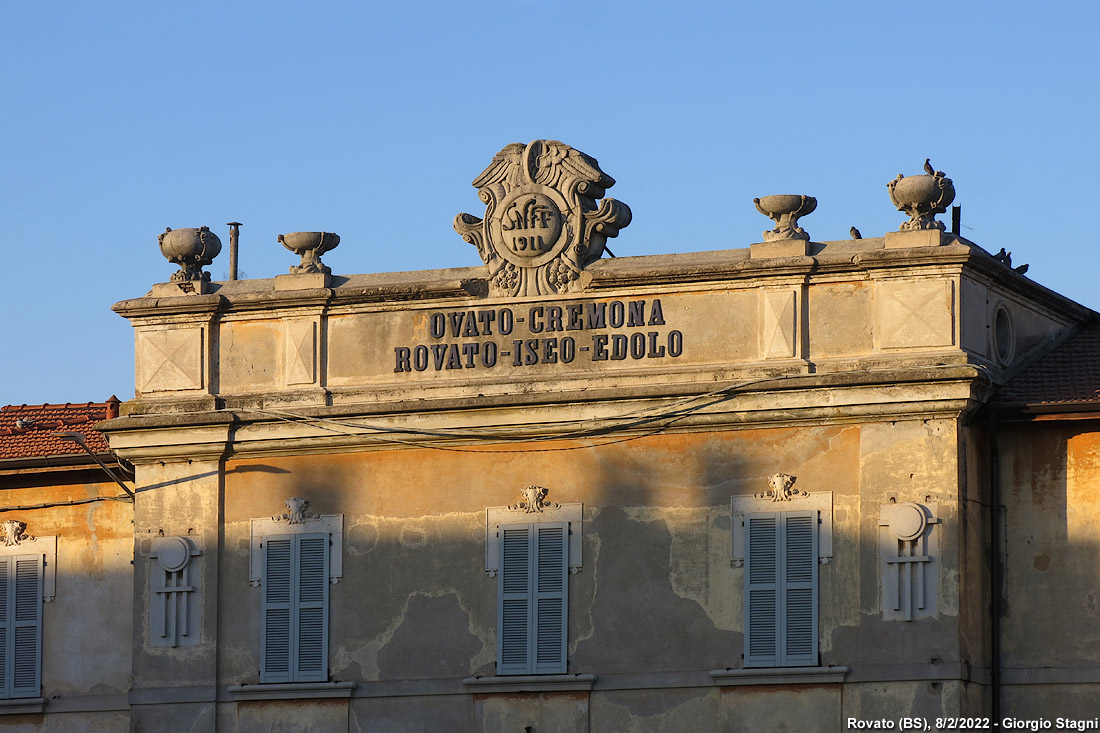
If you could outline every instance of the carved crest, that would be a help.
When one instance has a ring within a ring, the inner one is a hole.
[[[521,510],[527,513],[541,513],[544,509],[549,508],[555,509],[560,508],[560,504],[547,501],[548,489],[544,487],[533,485],[521,489],[522,500],[517,504],[513,505],[509,505],[509,509],[517,511]]]
[[[765,499],[770,499],[777,502],[784,501],[789,501],[794,498],[810,496],[807,492],[794,489],[793,487],[798,477],[783,473],[777,473],[769,476],[769,489],[763,493],[755,494],[756,498]]]
[[[287,512],[281,515],[274,517],[275,520],[284,520],[291,524],[302,524],[307,519],[319,519],[321,515],[306,511],[310,501],[307,499],[295,497],[284,500],[287,508]]]
[[[6,546],[16,546],[27,540],[33,540],[34,538],[27,535],[25,532],[27,526],[25,522],[14,520],[6,520],[0,524],[0,534],[3,538]]]
[[[527,145],[512,143],[497,154],[490,165],[472,183],[487,208],[484,220],[463,212],[456,217],[454,227],[464,240],[474,245],[489,270],[489,291],[492,296],[533,296],[567,292],[579,289],[579,272],[602,256],[607,238],[614,237],[631,222],[630,208],[610,197],[596,203],[616,181],[601,170],[596,160],[558,141],[536,140]]]

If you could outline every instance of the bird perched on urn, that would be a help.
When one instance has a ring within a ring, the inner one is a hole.
[[[926,160],[923,167],[925,172],[929,175],[935,175],[935,169],[931,166],[930,162],[930,158],[926,158]]]
[[[854,226],[852,226],[849,233],[852,239],[862,239],[862,236],[859,230]]]

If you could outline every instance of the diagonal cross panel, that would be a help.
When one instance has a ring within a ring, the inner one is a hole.
[[[171,391],[189,389],[201,389],[203,385],[203,329],[199,327],[139,332],[137,339],[138,388],[142,392]]]
[[[881,331],[881,346],[888,348],[949,346],[954,344],[954,306],[951,283],[944,280],[913,282],[885,282],[880,284],[878,293],[880,302],[879,308]]]

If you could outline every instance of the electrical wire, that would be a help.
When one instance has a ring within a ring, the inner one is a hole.
[[[97,497],[66,501],[62,502],[50,502],[37,504],[0,507],[0,512],[20,511],[67,506],[79,505],[103,501],[115,501],[123,503],[133,503],[133,499],[130,496],[120,495],[112,497]]]
[[[503,432],[405,428],[360,421],[303,415],[289,410],[246,408],[239,411],[266,415],[294,424],[306,424],[341,435],[371,435],[380,441],[413,447],[456,452],[494,453],[543,452],[575,450],[627,442],[653,435],[688,416],[737,396],[739,390],[758,384],[806,378],[808,374],[791,374],[748,380],[696,395],[692,395],[668,404],[653,405],[594,420],[581,418],[556,422],[558,426],[599,423],[598,427],[589,427],[571,432],[526,436]],[[386,436],[401,435],[460,440],[530,443],[551,441],[588,440],[630,430],[637,430],[642,426],[650,426],[639,434],[582,445],[545,448],[492,448],[488,447],[464,448]],[[958,368],[958,364],[945,364],[925,368]],[[866,373],[894,371],[890,369],[871,369]]]

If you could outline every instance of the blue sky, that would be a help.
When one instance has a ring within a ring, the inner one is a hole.
[[[561,140],[593,156],[619,183],[608,193],[631,206],[634,222],[610,245],[618,256],[745,247],[769,225],[751,199],[778,192],[816,195],[818,210],[800,222],[816,241],[846,238],[850,225],[876,237],[905,220],[890,204],[884,185],[899,173],[920,173],[925,156],[954,180],[966,235],[992,252],[1005,246],[1036,280],[1093,308],[1100,308],[1094,247],[1100,47],[1094,36],[1100,10],[1087,3],[783,3],[521,0],[509,2],[245,3],[7,3],[0,9],[1,209],[6,232],[0,278],[6,345],[0,367],[0,404],[99,400],[133,395],[132,330],[110,307],[116,301],[142,295],[174,270],[158,252],[156,236],[166,228],[208,225],[228,244],[226,221],[242,221],[240,268],[251,278],[283,274],[296,259],[275,241],[279,233],[303,230],[337,231],[343,242],[324,259],[339,274],[478,265],[476,251],[451,230],[455,213],[484,211],[470,182],[505,144],[543,138]],[[228,272],[227,248],[209,270],[219,280]]]

